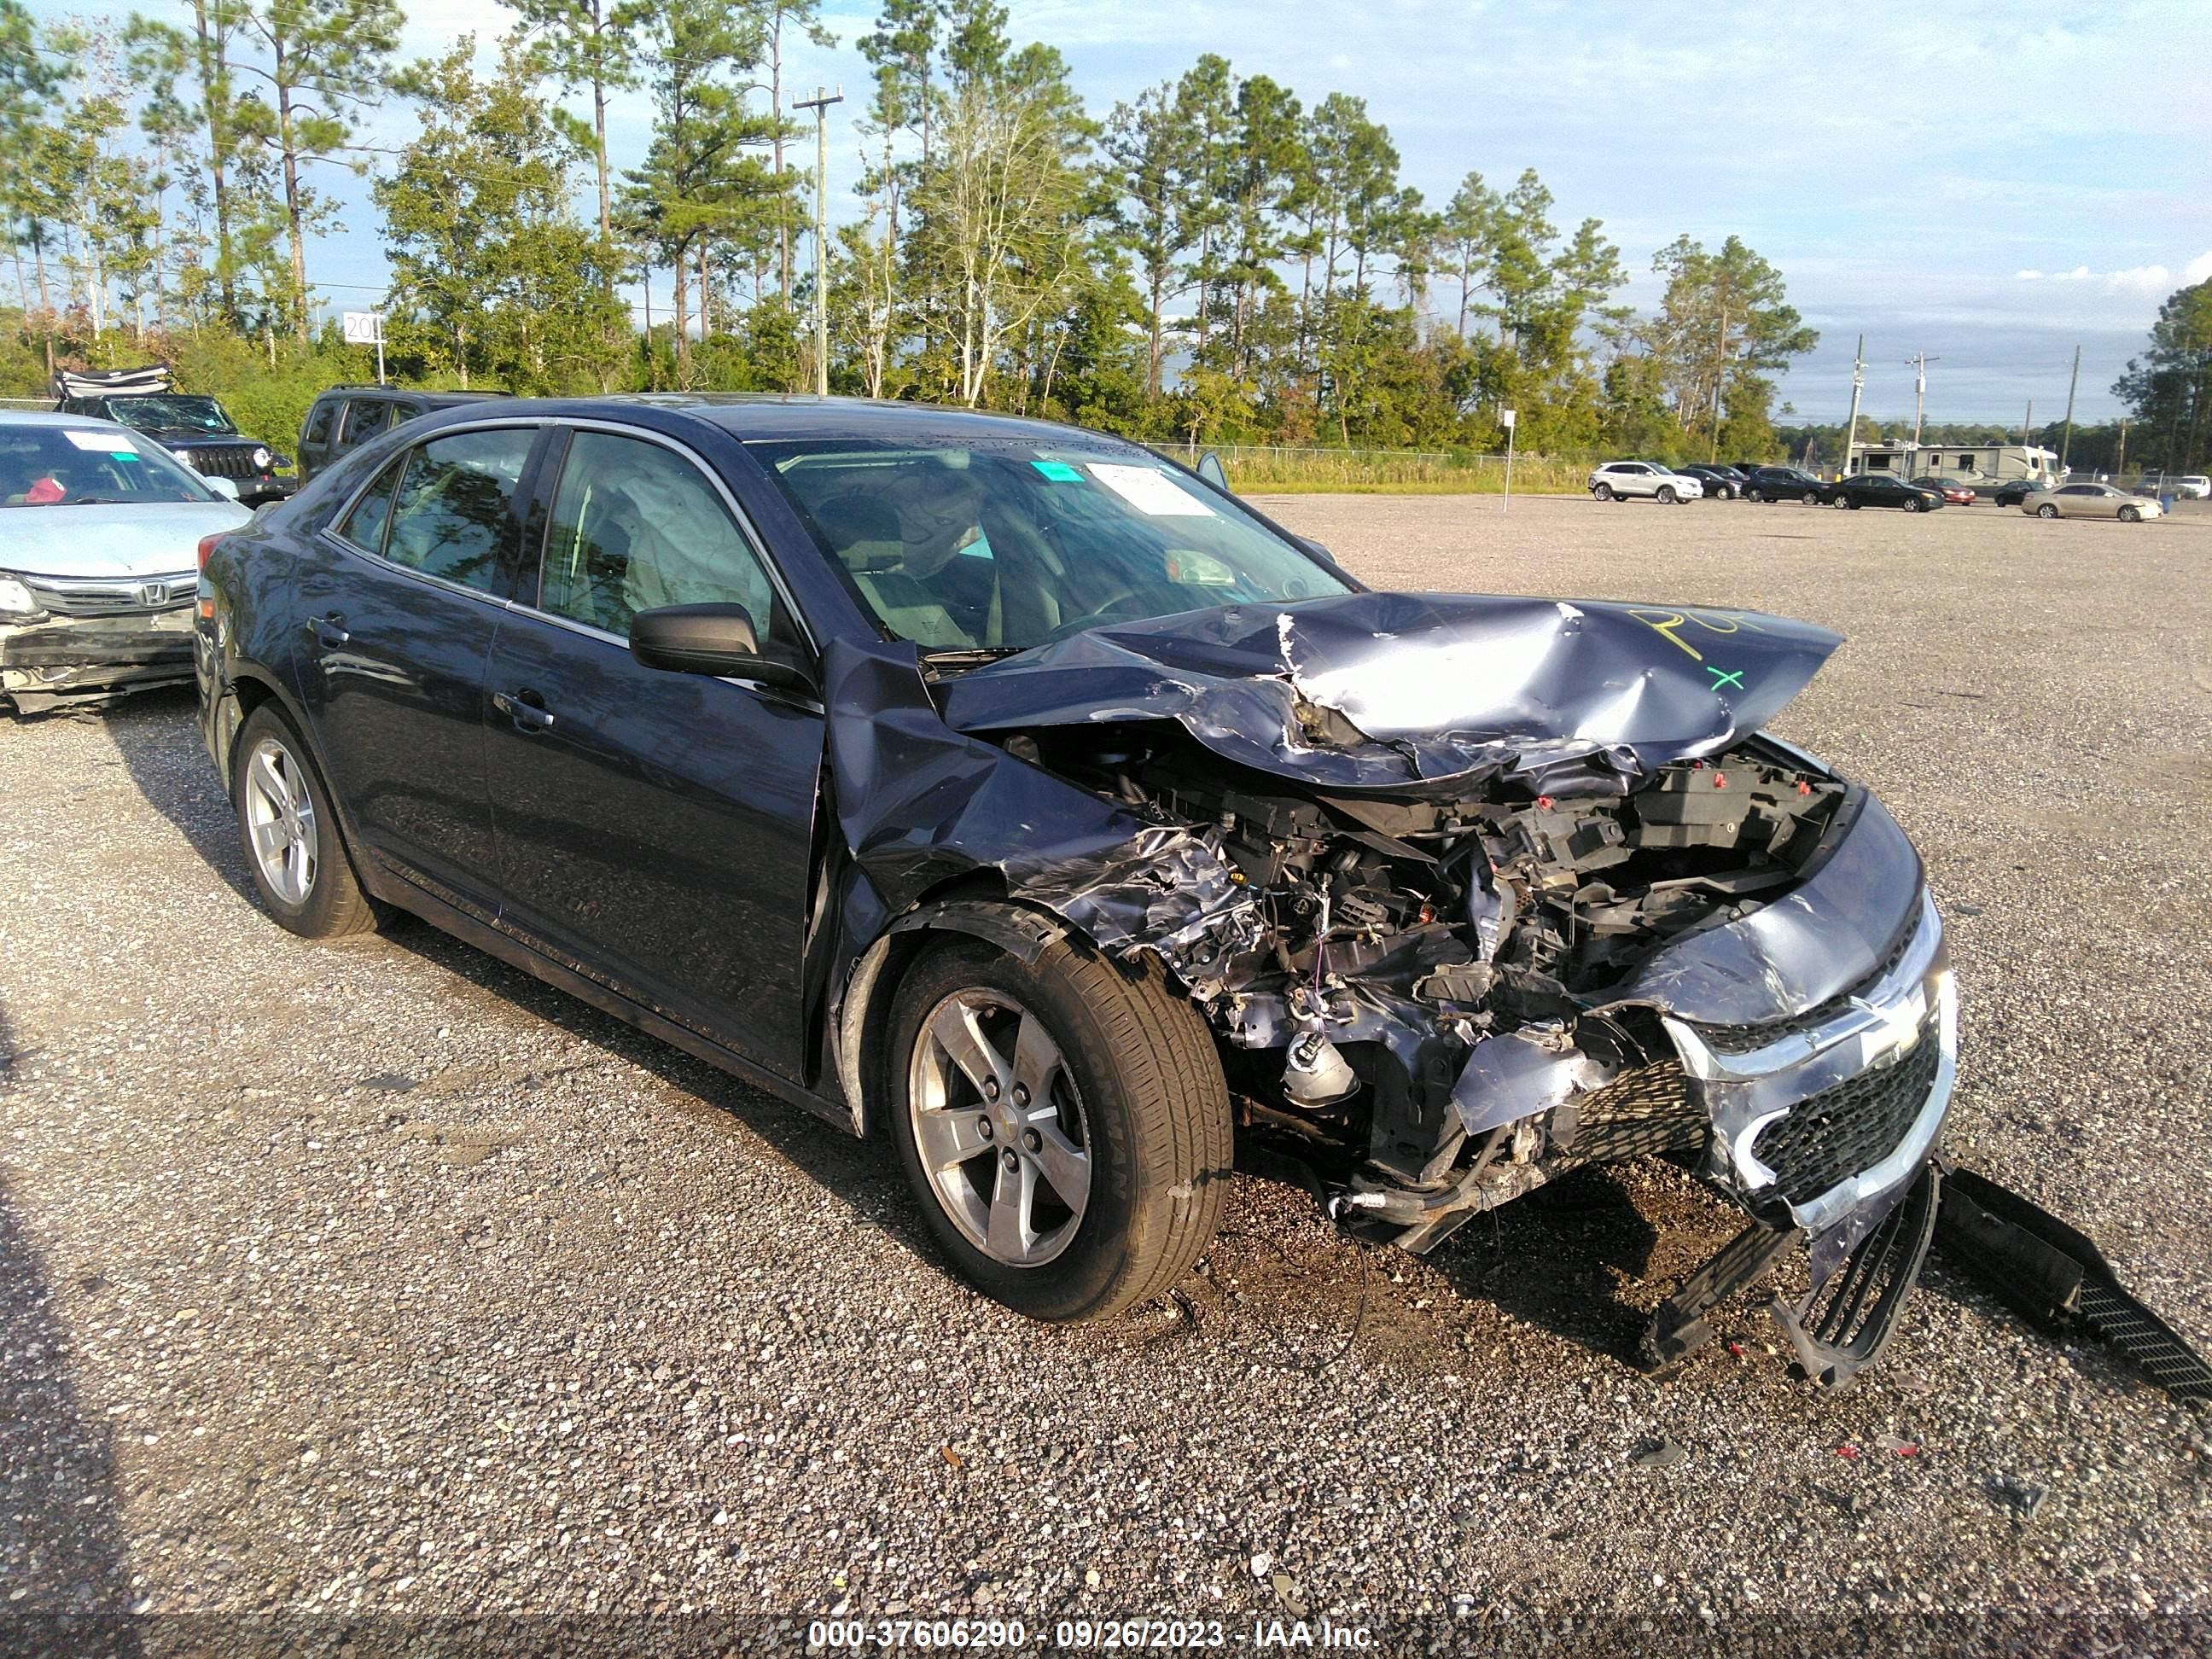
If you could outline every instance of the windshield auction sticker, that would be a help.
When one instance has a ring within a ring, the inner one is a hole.
[[[1144,466],[1092,462],[1087,467],[1091,476],[1139,511],[1150,516],[1215,516],[1211,507],[1181,488],[1171,476]]]
[[[64,435],[70,443],[82,450],[119,455],[137,453],[135,443],[127,436],[120,433],[112,434],[86,429],[64,428]]]

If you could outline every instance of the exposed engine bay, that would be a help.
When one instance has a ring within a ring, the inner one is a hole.
[[[1602,768],[1547,773],[1541,793],[1503,779],[1462,799],[1286,792],[1282,780],[1226,764],[1164,725],[1051,729],[1009,738],[1009,751],[1109,797],[1141,818],[1206,834],[1249,901],[1254,929],[1225,929],[1186,950],[1182,969],[1226,1041],[1248,1121],[1291,1146],[1358,1209],[1413,1235],[1400,1241],[1423,1249],[1449,1231],[1429,1200],[1456,1187],[1479,1158],[1506,1197],[1572,1164],[1688,1143],[1696,1127],[1679,1088],[1668,1122],[1640,1109],[1627,1131],[1578,1110],[1492,1130],[1473,1146],[1466,1112],[1453,1110],[1453,1085],[1469,1052],[1513,1032],[1584,1056],[1592,1085],[1674,1062],[1673,1045],[1648,1012],[1592,1013],[1656,949],[1684,933],[1750,914],[1793,886],[1847,792],[1840,781],[1755,737],[1712,757],[1667,764],[1632,789]],[[1482,1204],[1451,1206],[1462,1220]]]

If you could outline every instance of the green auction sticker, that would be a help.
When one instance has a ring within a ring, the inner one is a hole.
[[[1047,478],[1057,482],[1081,482],[1084,476],[1077,468],[1059,461],[1036,459],[1032,462],[1033,467]]]

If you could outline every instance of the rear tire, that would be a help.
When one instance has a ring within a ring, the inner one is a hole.
[[[240,726],[233,750],[232,792],[247,866],[262,902],[279,925],[305,939],[336,939],[368,932],[376,926],[376,911],[357,881],[328,793],[296,729],[273,702],[264,702]]]
[[[1030,964],[972,938],[951,937],[927,950],[902,980],[892,1006],[884,1069],[890,1132],[930,1231],[962,1276],[992,1297],[1030,1317],[1055,1322],[1106,1319],[1166,1291],[1185,1275],[1216,1235],[1233,1162],[1232,1121],[1219,1057],[1200,1016],[1149,956],[1119,964],[1068,939],[1050,945]]]
[[[1592,493],[1595,500],[1601,502],[1612,500],[1614,493],[1609,484],[1600,483],[1593,487]]]

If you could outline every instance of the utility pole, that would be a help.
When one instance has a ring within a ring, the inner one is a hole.
[[[843,101],[842,88],[833,95],[818,87],[814,99],[793,100],[793,109],[812,109],[817,116],[817,154],[815,184],[816,200],[814,295],[817,395],[826,397],[829,391],[826,309],[826,111],[830,105]]]
[[[2021,445],[2026,447],[2029,442],[2033,422],[2033,398],[2027,399],[2021,434]]]
[[[2126,446],[2129,423],[2128,418],[2123,417],[2119,423],[2119,435],[2113,477],[2116,481],[2124,474]]]
[[[1838,476],[1839,479],[1849,475],[1856,445],[1856,424],[1860,406],[1863,380],[1863,333],[1858,337],[1854,365],[1850,409],[1841,465]]]
[[[1923,352],[1917,354],[1907,363],[1916,370],[1916,408],[1912,441],[1917,465],[1917,453],[1921,442],[1924,410],[1925,383],[1925,367],[1928,362],[1941,361],[1940,357],[1930,357]]]
[[[2059,472],[2063,477],[2067,470],[2067,459],[2069,447],[2081,349],[2077,345],[2073,360],[2059,461]]]

